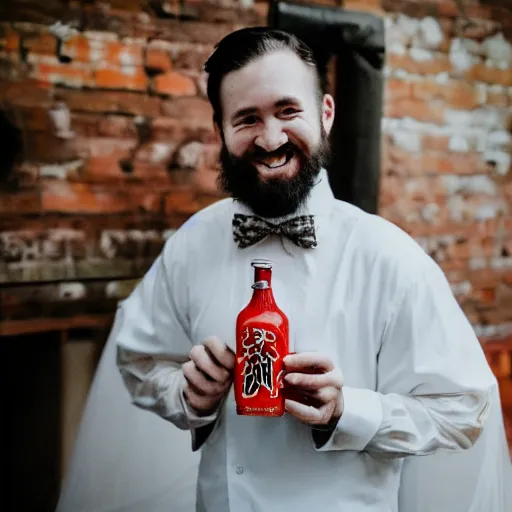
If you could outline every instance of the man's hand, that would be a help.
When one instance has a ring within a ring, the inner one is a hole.
[[[341,373],[336,370],[332,362],[327,356],[317,353],[302,353],[289,355],[284,358],[286,373],[284,380],[285,407],[287,412],[303,422],[318,428],[334,428],[343,413],[343,395],[342,390],[343,382]]]
[[[229,390],[233,377],[232,371],[235,363],[235,355],[228,346],[215,337],[208,337],[199,345],[194,346],[189,353],[190,360],[183,364],[182,368],[186,383],[183,390],[185,400],[195,410],[199,416],[207,416],[212,413]]]

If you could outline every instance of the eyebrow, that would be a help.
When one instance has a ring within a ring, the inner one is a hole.
[[[249,108],[244,108],[237,111],[232,117],[232,123],[239,119],[246,116],[253,115],[258,112],[258,108],[254,107],[247,107]],[[300,104],[299,100],[293,97],[284,97],[276,102],[273,107],[279,108],[291,104],[296,105]]]

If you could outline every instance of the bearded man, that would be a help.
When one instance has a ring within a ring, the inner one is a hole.
[[[236,31],[220,42],[207,62],[208,94],[214,113],[214,124],[222,143],[220,185],[231,196],[197,213],[168,240],[161,255],[131,296],[121,304],[116,320],[118,366],[134,403],[191,432],[193,449],[201,451],[197,493],[197,510],[211,512],[313,512],[396,512],[401,468],[405,457],[468,449],[476,442],[487,418],[490,394],[496,383],[473,330],[458,305],[440,268],[409,236],[389,222],[333,198],[325,169],[329,154],[328,136],[334,121],[334,99],[323,91],[321,79],[310,49],[293,35],[260,27]],[[277,304],[289,317],[295,354],[285,357],[285,386],[293,391],[283,418],[238,417],[232,390],[236,316],[248,301],[252,276],[250,261],[261,258],[273,261],[273,289]],[[314,395],[315,406],[299,398]],[[285,223],[298,216],[302,222]]]

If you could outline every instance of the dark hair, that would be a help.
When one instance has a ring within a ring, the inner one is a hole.
[[[317,80],[319,100],[321,99],[324,87],[313,52],[304,42],[292,34],[283,31],[270,29],[266,27],[252,27],[238,30],[226,36],[217,44],[213,53],[208,59],[203,69],[208,73],[207,90],[208,97],[213,108],[215,122],[221,127],[222,111],[220,101],[220,90],[222,79],[229,73],[240,69],[268,53],[281,50],[289,50],[296,54],[305,64],[312,68]]]

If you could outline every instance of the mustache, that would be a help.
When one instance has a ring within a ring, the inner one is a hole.
[[[275,150],[269,152],[258,146],[256,146],[251,150],[246,153],[246,157],[251,158],[266,158],[270,157],[279,156],[290,151],[297,152],[299,151],[298,147],[294,143],[290,142],[287,142]]]

